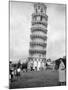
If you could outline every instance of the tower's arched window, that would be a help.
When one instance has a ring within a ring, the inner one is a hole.
[[[41,12],[42,14],[43,10],[41,7]]]
[[[37,12],[39,12],[40,14],[41,8],[39,5],[37,8]]]
[[[36,21],[36,17],[35,16],[31,18],[33,19],[31,20]]]
[[[36,14],[37,12],[37,7],[36,9]]]
[[[41,22],[42,20],[42,15],[40,18]]]
[[[37,21],[40,21],[40,16],[37,16]]]
[[[38,6],[38,9],[40,9],[40,6]]]

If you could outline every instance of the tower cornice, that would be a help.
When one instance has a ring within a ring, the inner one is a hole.
[[[32,20],[32,25],[39,24],[41,24],[47,27],[47,25],[48,25],[46,21],[44,21]]]
[[[31,28],[31,32],[41,31],[42,32],[46,34],[47,34],[47,29],[44,28],[40,26],[41,27],[36,26],[32,26]]]
[[[46,48],[47,44],[48,43],[43,43],[39,42],[41,43],[37,42],[30,42],[30,45],[31,47],[40,46],[44,48]]]
[[[30,35],[30,36],[32,40],[35,39],[39,38],[40,39],[47,40],[47,36],[35,35]]]
[[[33,12],[32,17],[41,16],[45,18],[47,22],[48,19],[48,16],[44,13],[34,13]]]

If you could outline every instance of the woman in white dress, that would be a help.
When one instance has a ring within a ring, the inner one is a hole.
[[[33,69],[36,71],[37,71],[37,61],[38,60],[34,59]]]
[[[59,84],[61,85],[65,85],[66,79],[65,70],[65,66],[63,60],[62,62],[62,58],[60,61],[59,70]]]
[[[37,65],[38,72],[40,70],[41,66],[41,62],[42,61],[38,60],[38,67]]]

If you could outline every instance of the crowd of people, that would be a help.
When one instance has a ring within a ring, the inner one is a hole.
[[[13,64],[10,60],[9,65],[9,77],[10,81],[13,81],[14,79],[18,79],[19,76],[20,78],[20,74],[21,68],[20,63],[16,64]]]
[[[9,62],[9,73],[10,75],[9,74],[10,81],[13,81],[15,77],[17,80],[19,78],[21,73],[19,72],[24,71],[22,72],[26,71],[24,72],[31,71],[39,71],[43,70],[52,69],[54,72],[54,70],[58,70],[59,74],[59,85],[63,85],[66,84],[66,57],[62,57],[64,58],[60,58],[52,62],[50,63],[52,64],[48,64],[47,61],[45,64],[44,60],[40,59],[32,59],[34,60],[30,59],[28,62],[24,63],[21,64],[20,61],[16,64],[14,64],[11,62]],[[52,67],[51,68],[51,66],[52,66]]]
[[[45,64],[44,60],[40,59],[35,59],[37,58],[33,59],[34,60],[31,59],[29,60],[28,67],[32,72],[32,70],[36,71],[40,71],[41,69],[45,69]]]

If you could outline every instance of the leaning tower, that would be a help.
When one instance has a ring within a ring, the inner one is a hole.
[[[32,58],[46,58],[46,53],[47,39],[47,26],[48,16],[46,14],[46,10],[47,8],[45,4],[41,3],[35,3],[34,6],[34,13],[32,15],[32,20],[31,25],[32,23],[31,31],[30,40],[31,38],[30,43],[29,56]]]

